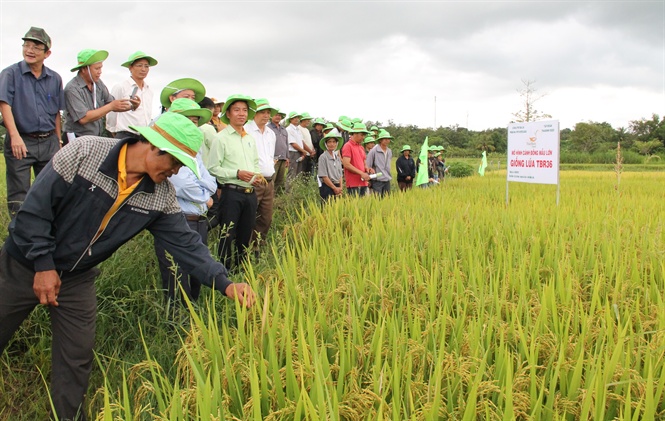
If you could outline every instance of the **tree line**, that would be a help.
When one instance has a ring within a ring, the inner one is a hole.
[[[607,122],[579,122],[571,129],[566,127],[560,131],[562,162],[565,156],[588,155],[609,155],[611,159],[619,141],[622,151],[643,162],[645,158],[655,155],[661,156],[665,154],[665,117],[654,114],[650,117],[631,121],[628,126],[615,129]],[[400,150],[404,144],[408,144],[417,152],[425,137],[429,137],[429,145],[441,145],[445,147],[447,156],[456,157],[477,157],[484,151],[490,153],[505,154],[507,146],[507,127],[473,131],[457,125],[447,127],[429,128],[420,128],[414,125],[397,125],[390,119],[386,125],[380,122],[368,122],[368,125],[375,125],[387,129],[395,138],[391,145],[392,150]]]

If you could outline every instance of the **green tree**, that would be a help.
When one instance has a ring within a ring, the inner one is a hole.
[[[457,148],[464,149],[468,147],[471,139],[471,135],[468,129],[455,125],[447,128],[443,129],[441,137],[444,139],[444,143]]]
[[[663,142],[654,138],[653,140],[645,141],[636,140],[635,139],[633,149],[639,153],[643,155],[651,155],[655,153],[659,148],[663,147]]]
[[[495,144],[496,139],[492,130],[485,130],[485,131],[473,134],[471,142],[471,145],[473,149],[481,151],[492,152],[496,151],[497,148]]]
[[[571,150],[588,153],[599,151],[605,149],[614,143],[615,133],[613,129],[609,123],[585,122],[576,123],[574,130],[570,134],[568,141]]]

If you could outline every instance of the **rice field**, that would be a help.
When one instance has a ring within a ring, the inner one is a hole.
[[[262,297],[252,310],[232,307],[195,313],[175,359],[176,377],[146,354],[145,362],[127,368],[122,384],[106,384],[94,397],[102,409],[96,419],[235,420],[431,420],[436,419],[641,420],[665,418],[665,210],[663,199],[664,173],[623,173],[618,191],[614,173],[562,172],[560,206],[555,205],[555,187],[510,183],[510,205],[505,205],[505,175],[495,172],[484,178],[449,180],[439,187],[395,194],[385,199],[340,200],[324,208],[310,205],[273,245],[276,268],[255,274],[250,267],[246,276]]]

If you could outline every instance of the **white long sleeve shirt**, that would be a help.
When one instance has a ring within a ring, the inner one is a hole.
[[[148,84],[144,81],[144,85],[143,89],[138,88],[136,94],[141,100],[139,107],[132,111],[120,112],[109,112],[106,117],[106,127],[109,132],[115,133],[121,131],[136,132],[128,128],[131,125],[142,127],[148,126],[152,119],[152,109],[154,93]],[[114,86],[110,94],[116,99],[129,99],[134,87],[139,87],[131,77]]]

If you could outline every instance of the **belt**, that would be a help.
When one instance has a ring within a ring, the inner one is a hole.
[[[186,214],[185,213],[185,217],[187,221],[200,221],[205,220],[207,219],[205,215]]]
[[[237,191],[242,193],[249,194],[253,193],[255,188],[251,187],[244,187],[233,184],[223,184],[222,187]]]
[[[55,130],[52,130],[47,132],[41,132],[25,133],[23,134],[29,137],[39,139],[43,139],[48,137],[54,134]]]

